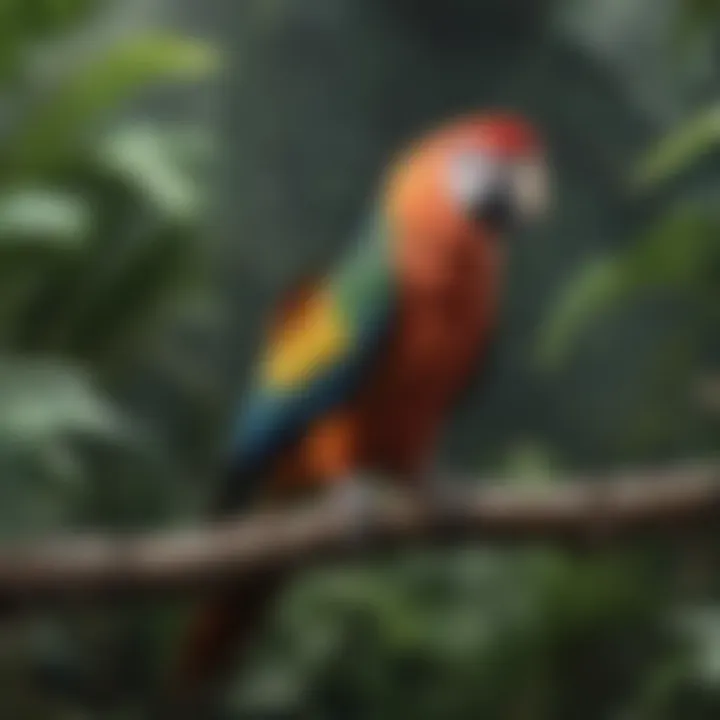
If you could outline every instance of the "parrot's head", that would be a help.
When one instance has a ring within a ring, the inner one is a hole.
[[[543,217],[549,205],[549,179],[544,147],[536,129],[522,117],[507,113],[484,113],[464,117],[443,126],[413,144],[390,169],[386,195],[388,215],[393,233],[414,265],[438,267],[478,252],[502,254],[504,241],[514,236],[517,230],[532,225]]]

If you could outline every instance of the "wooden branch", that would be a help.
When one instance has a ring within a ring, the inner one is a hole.
[[[41,602],[103,597],[107,599],[139,593],[203,589],[278,567],[298,567],[324,560],[420,540],[439,542],[472,539],[489,542],[554,542],[563,544],[600,543],[659,533],[668,537],[720,519],[720,464],[707,464],[659,471],[635,472],[541,486],[500,483],[467,493],[467,501],[455,510],[440,513],[410,497],[394,497],[379,505],[365,539],[359,543],[347,530],[352,526],[350,512],[327,500],[299,510],[261,514],[216,525],[135,536],[88,535],[48,540],[27,546],[7,547],[0,551],[0,602],[13,607]]]

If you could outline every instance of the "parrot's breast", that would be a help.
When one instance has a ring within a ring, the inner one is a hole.
[[[310,426],[299,441],[288,448],[275,463],[274,483],[281,495],[294,488],[300,491],[336,482],[358,471],[374,471],[400,478],[417,476],[431,459],[441,430],[453,403],[480,362],[489,340],[496,312],[497,267],[484,261],[463,266],[427,294],[406,293],[400,300],[398,310],[385,345],[356,396],[334,412],[320,418]]]
[[[401,299],[398,318],[384,355],[359,400],[363,462],[374,469],[393,474],[413,475],[419,472],[432,454],[448,412],[481,359],[491,332],[497,304],[497,268],[480,249],[472,261],[460,266],[430,293],[416,295],[409,293]]]

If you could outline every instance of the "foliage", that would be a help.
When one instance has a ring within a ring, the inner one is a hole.
[[[107,115],[147,88],[170,82],[191,82],[209,73],[216,61],[211,51],[199,42],[153,34],[122,41],[57,79],[53,88],[45,88],[10,125],[0,142],[0,337],[6,358],[0,373],[4,386],[13,387],[14,407],[25,408],[17,417],[10,412],[0,427],[0,445],[11,460],[26,443],[35,443],[29,457],[41,458],[44,444],[54,445],[69,427],[86,437],[106,437],[106,423],[97,421],[100,410],[108,417],[122,412],[94,389],[139,348],[138,339],[157,328],[158,313],[166,299],[187,285],[198,259],[196,241],[201,195],[184,165],[183,140],[176,129],[133,123],[118,127],[107,123]],[[25,379],[29,361],[14,361],[19,355],[38,359],[51,372],[57,367],[59,393],[37,396],[38,386]],[[46,34],[69,19],[58,7],[90,10],[90,3],[47,3],[47,14],[34,16],[34,28]],[[45,416],[42,434],[22,420],[36,404],[36,414]],[[82,369],[75,392],[64,375],[69,361]],[[31,81],[23,93],[29,97],[35,94]],[[83,404],[84,394],[93,399]]]
[[[405,714],[418,718],[514,717],[559,718],[656,717],[657,709],[669,706],[696,683],[687,638],[673,623],[664,624],[669,603],[658,575],[636,556],[573,556],[540,551],[499,553],[467,548],[459,551],[394,557],[370,567],[346,568],[304,579],[285,607],[274,636],[232,701],[240,717],[285,717],[305,713],[317,718],[390,718]]]
[[[720,214],[715,208],[696,203],[687,203],[673,208],[652,224],[646,232],[628,248],[612,257],[599,258],[589,263],[565,288],[546,326],[542,328],[541,360],[547,365],[556,366],[569,353],[580,332],[588,328],[597,315],[624,307],[640,292],[662,289],[672,289],[693,296],[710,319],[717,319],[710,303],[705,306],[704,301],[712,300],[717,286],[717,263],[720,258],[720,246],[717,241],[720,231]]]
[[[201,291],[205,280],[199,237],[204,200],[199,177],[207,156],[205,139],[196,127],[143,120],[139,112],[127,113],[149,91],[201,81],[219,65],[215,50],[204,43],[165,33],[147,32],[114,42],[72,62],[59,62],[53,73],[38,72],[32,54],[94,20],[103,3],[90,0],[30,2],[15,0],[3,3],[0,31],[0,399],[0,537],[29,537],[79,524],[146,524],[166,513],[178,503],[165,482],[176,470],[149,422],[136,416],[124,398],[127,383],[160,362],[153,346],[177,324],[184,307]],[[70,634],[52,618],[4,634],[0,660],[0,715],[16,717],[77,717],[97,704],[95,688],[106,682],[98,643],[117,643],[119,632],[138,641],[145,615],[120,613],[109,635],[106,625],[86,618]]]
[[[686,121],[677,129],[672,131],[657,144],[638,165],[633,181],[641,188],[649,188],[668,181],[682,172],[687,170],[707,156],[720,150],[720,103],[703,110],[696,116]]]
[[[664,426],[665,437],[682,435],[686,453],[699,446],[717,452],[717,422],[685,408],[693,403],[695,382],[718,362],[715,339],[718,328],[720,230],[718,157],[720,152],[720,117],[715,101],[668,130],[630,169],[624,201],[641,220],[630,225],[627,237],[613,240],[614,252],[598,253],[573,274],[557,295],[536,339],[540,366],[559,375],[572,359],[577,366],[585,356],[581,350],[599,346],[598,336],[611,337],[613,323],[619,326],[624,316],[634,318],[626,322],[639,333],[641,317],[657,318],[664,311],[667,338],[654,355],[644,358],[641,373],[633,378],[636,385],[651,389],[645,397],[655,423]],[[658,663],[637,686],[642,690],[627,704],[598,716],[619,718],[714,717],[718,711],[716,610],[718,598],[707,582],[714,574],[714,549],[694,547],[679,553],[678,566],[691,575],[699,563],[701,605],[679,603],[676,595],[683,584],[679,577],[666,578],[664,608],[647,601],[644,614],[658,610],[666,628],[672,625],[685,650],[676,647],[663,658],[663,651],[658,651]],[[720,6],[714,2],[685,3],[679,12],[679,32],[695,37],[717,35]],[[633,437],[638,431],[634,416],[616,417],[623,435]],[[681,389],[684,399],[678,406],[668,390],[669,383]],[[651,312],[633,317],[632,312],[644,302]],[[666,377],[659,390],[651,387],[658,372]],[[595,709],[604,698],[598,698],[589,705]],[[556,709],[548,717],[561,717]]]
[[[588,264],[569,284],[560,297],[541,333],[540,356],[546,363],[555,364],[566,357],[580,331],[588,328],[595,316],[626,303],[639,292],[660,287],[687,290],[710,302],[717,299],[718,273],[720,218],[717,200],[718,189],[715,185],[697,201],[691,203],[685,198],[672,198],[668,207],[630,247],[611,258],[602,258]],[[720,107],[713,105],[668,133],[646,154],[633,170],[631,184],[634,189],[645,194],[659,191],[671,181],[689,173],[706,159],[720,153]]]
[[[717,39],[717,19],[720,15],[720,3],[716,0],[683,0],[679,5],[676,22],[678,37],[685,44],[689,44],[710,36],[710,40]]]

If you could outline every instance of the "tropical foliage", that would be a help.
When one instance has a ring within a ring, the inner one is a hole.
[[[170,343],[169,334],[205,283],[200,232],[204,199],[199,177],[208,152],[199,128],[150,121],[132,109],[149,91],[201,81],[219,65],[216,50],[198,41],[151,31],[115,42],[53,69],[36,61],[39,52],[93,20],[102,3],[87,0],[30,3],[18,0],[4,4],[0,64],[0,368],[0,534],[7,540],[80,525],[146,523],[167,513],[174,495],[162,491],[177,466],[151,424],[136,416],[126,402],[128,384],[163,364],[159,349]],[[63,656],[79,652],[78,674],[83,675],[95,662],[82,653],[101,637],[110,638],[100,624],[89,618],[73,637],[65,625],[46,620],[3,633],[0,676],[2,715],[9,717],[69,717],[73,706],[96,702],[85,697],[92,681],[73,691],[74,661]],[[78,693],[78,699],[54,698],[55,680],[64,674],[70,679],[60,681],[60,695]],[[35,674],[47,675],[46,696],[33,685]]]

